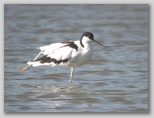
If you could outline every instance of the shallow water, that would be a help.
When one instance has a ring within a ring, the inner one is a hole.
[[[4,18],[4,96],[4,111],[7,112],[148,112],[148,107],[149,101],[148,94],[149,90],[148,85],[148,33],[148,13],[149,9],[148,5],[5,5]],[[26,61],[32,60],[39,52],[36,47],[47,45],[54,42],[62,42],[72,40],[78,40],[84,31],[89,31],[94,33],[95,39],[110,47],[104,48],[96,44],[94,48],[95,50],[92,60],[85,65],[76,69],[74,73],[73,84],[69,86],[68,79],[69,81],[70,68],[61,66],[52,68],[46,67],[31,68],[24,72],[19,72],[19,68],[25,65]]]

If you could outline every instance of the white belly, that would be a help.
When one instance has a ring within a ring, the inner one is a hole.
[[[91,59],[93,52],[92,48],[90,51],[90,49],[88,50],[83,50],[83,51],[78,53],[78,55],[73,59],[72,60],[70,64],[67,66],[76,67],[80,66],[86,63]]]

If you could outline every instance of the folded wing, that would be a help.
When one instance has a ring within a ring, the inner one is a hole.
[[[39,49],[44,52],[41,53],[45,56],[43,56],[39,58],[34,61],[31,61],[27,63],[30,64],[33,66],[45,66],[50,65],[48,66],[63,65],[68,65],[71,61],[72,58],[77,55],[77,51],[78,51],[76,44],[73,43],[75,42],[70,42],[66,43],[56,43],[45,46],[40,47]]]

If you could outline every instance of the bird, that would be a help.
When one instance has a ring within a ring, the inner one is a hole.
[[[40,50],[40,52],[32,61],[28,61],[27,64],[29,65],[20,68],[19,70],[22,71],[24,71],[28,69],[33,66],[33,67],[42,66],[49,66],[53,67],[58,65],[67,66],[71,68],[70,78],[69,79],[69,83],[72,83],[73,74],[74,72],[74,68],[76,68],[87,63],[91,58],[93,54],[93,44],[96,43],[102,46],[105,46],[94,39],[94,37],[93,33],[89,32],[85,32],[81,35],[80,40],[64,42],[62,43],[52,43],[48,45],[42,46],[38,48],[36,48]],[[40,57],[41,53],[43,55]]]

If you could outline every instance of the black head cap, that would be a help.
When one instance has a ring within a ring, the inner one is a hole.
[[[94,40],[94,35],[90,32],[84,32],[81,37],[81,39],[84,35],[85,36],[91,39],[92,40]]]

